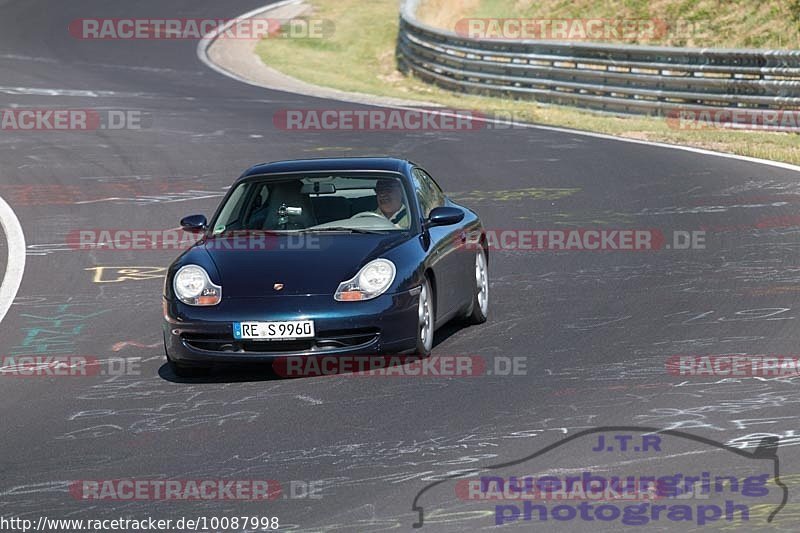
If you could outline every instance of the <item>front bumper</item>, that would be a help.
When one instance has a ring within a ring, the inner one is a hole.
[[[164,299],[164,337],[167,356],[173,362],[188,365],[195,364],[269,362],[281,357],[384,354],[412,352],[415,348],[418,323],[418,289],[394,294],[386,294],[365,302],[336,302],[331,295],[286,295],[257,298],[224,298],[217,306],[195,307]],[[284,321],[288,320],[314,320],[316,335],[314,339],[300,339],[292,341],[256,341],[236,340],[233,335],[233,322],[252,321]]]

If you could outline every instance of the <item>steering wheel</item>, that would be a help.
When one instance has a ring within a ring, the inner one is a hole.
[[[351,219],[370,217],[376,217],[385,220],[389,220],[383,215],[375,212],[369,211],[365,211],[352,216]]]

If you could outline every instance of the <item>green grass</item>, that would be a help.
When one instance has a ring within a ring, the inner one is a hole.
[[[327,39],[267,39],[258,44],[257,52],[266,64],[286,74],[311,83],[337,89],[425,102],[435,102],[453,109],[467,109],[487,113],[510,113],[519,120],[640,139],[692,146],[748,156],[800,164],[800,137],[795,134],[772,132],[737,132],[721,130],[672,130],[663,119],[644,117],[618,117],[559,106],[545,106],[534,102],[466,95],[447,91],[401,74],[396,70],[395,49],[398,27],[398,3],[394,0],[310,0],[315,10],[313,16],[333,20],[336,25],[334,36]],[[635,0],[625,4],[640,5],[643,1]]]
[[[590,18],[613,19],[659,19],[669,21],[685,21],[693,23],[685,33],[667,35],[640,43],[647,44],[706,47],[750,47],[796,49],[800,48],[800,0],[423,0],[420,16],[435,25],[452,29],[460,18],[523,18],[546,19]]]

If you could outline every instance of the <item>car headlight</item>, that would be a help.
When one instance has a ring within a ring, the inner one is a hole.
[[[340,283],[334,297],[339,301],[360,301],[372,299],[384,293],[391,285],[395,278],[396,272],[395,265],[390,261],[386,259],[377,259],[370,262],[366,265],[351,279]]]
[[[206,271],[202,267],[195,265],[186,265],[178,270],[174,278],[173,285],[176,296],[182,302],[188,305],[197,306],[209,306],[218,304],[221,300],[222,288],[211,281]]]

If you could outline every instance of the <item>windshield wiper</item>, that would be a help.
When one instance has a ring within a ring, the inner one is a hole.
[[[228,230],[227,232],[215,233],[210,236],[213,238],[234,238],[243,236],[246,237],[252,235],[265,235],[274,236],[288,234],[288,231],[260,229],[238,229],[236,230]]]
[[[345,232],[361,234],[383,234],[388,230],[373,230],[360,228],[342,227],[327,227],[323,228],[309,228],[304,231],[311,232]]]

